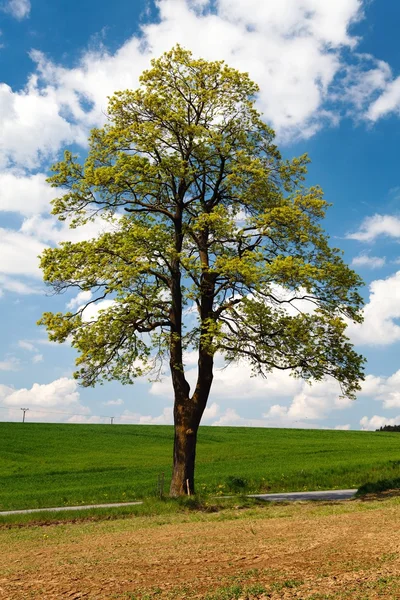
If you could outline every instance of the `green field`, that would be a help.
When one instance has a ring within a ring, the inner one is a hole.
[[[158,475],[164,471],[167,491],[171,470],[172,442],[173,430],[170,426],[0,423],[0,510],[134,500],[154,495]],[[294,491],[339,488],[356,488],[367,482],[400,477],[400,433],[314,430],[213,427],[201,427],[199,434],[196,481],[198,493],[222,495],[242,491],[248,493],[266,491]]]

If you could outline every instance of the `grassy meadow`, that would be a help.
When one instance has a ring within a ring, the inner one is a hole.
[[[165,472],[165,490],[168,491],[171,468],[173,429],[169,426],[0,423],[0,510],[97,503],[129,501],[155,495],[158,474]],[[365,483],[400,477],[400,433],[374,432],[217,427],[201,427],[198,440],[196,483],[198,493],[219,495],[243,492],[247,493],[312,490],[336,488],[357,488]]]

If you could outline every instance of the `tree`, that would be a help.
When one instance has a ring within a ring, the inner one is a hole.
[[[94,239],[77,243],[68,242],[44,251],[41,261],[45,281],[58,293],[72,288],[92,292],[92,298],[75,312],[45,313],[39,323],[46,326],[51,340],[61,342],[70,339],[78,352],[76,378],[86,387],[107,379],[129,384],[168,357],[175,397],[173,471],[170,493],[175,496],[194,491],[194,469],[197,432],[212,386],[214,356],[220,352],[228,362],[245,358],[255,374],[266,376],[273,369],[291,370],[293,375],[311,381],[331,376],[340,382],[344,394],[352,398],[359,389],[363,360],[353,349],[345,335],[345,318],[360,322],[359,277],[343,263],[339,249],[331,248],[320,223],[328,206],[319,187],[303,188],[308,156],[284,161],[274,143],[274,134],[254,107],[258,88],[246,74],[230,68],[222,61],[195,60],[190,52],[177,46],[157,60],[141,76],[139,89],[117,92],[109,101],[107,124],[91,132],[88,155],[82,166],[69,150],[54,168],[50,183],[66,192],[53,202],[53,214],[77,227],[101,216],[105,230]],[[184,352],[198,353],[198,378],[192,391],[185,375]],[[87,318],[87,305],[109,299],[95,317]]]
[[[400,425],[385,425],[383,426],[382,426],[378,429],[374,431],[383,431],[396,432],[400,432]]]

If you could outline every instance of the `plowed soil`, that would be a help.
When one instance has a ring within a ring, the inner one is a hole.
[[[140,517],[93,523],[74,523],[37,527],[14,528],[0,531],[0,598],[6,600],[39,599],[43,600],[68,599],[72,600],[209,598],[213,600],[248,599],[325,599],[348,598],[355,599],[400,598],[400,500],[396,498],[378,502],[347,502],[342,504],[270,506],[246,510],[229,510],[214,514],[189,514],[160,517]]]

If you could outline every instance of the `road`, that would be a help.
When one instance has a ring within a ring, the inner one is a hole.
[[[102,504],[86,505],[74,506],[52,507],[41,508],[20,510],[0,511],[0,517],[9,515],[24,514],[47,512],[62,511],[77,511],[86,509],[101,508],[107,508],[122,507],[134,505],[139,505],[144,502],[139,501],[134,502],[114,503]]]
[[[268,494],[255,494],[247,496],[261,499],[267,501],[286,501],[290,502],[297,501],[322,500],[326,500],[330,501],[351,499],[356,493],[357,489],[348,489],[344,490],[311,491],[299,492],[282,493]],[[10,515],[60,511],[77,511],[86,509],[103,508],[109,508],[129,506],[142,504],[141,500],[136,502],[114,503],[89,505],[54,507],[5,511],[0,511],[0,517]]]
[[[330,501],[351,499],[357,491],[357,489],[348,489],[344,490],[311,491],[285,493],[265,494],[256,494],[249,496],[251,497],[258,498],[267,501],[298,501],[321,500],[326,500]]]

